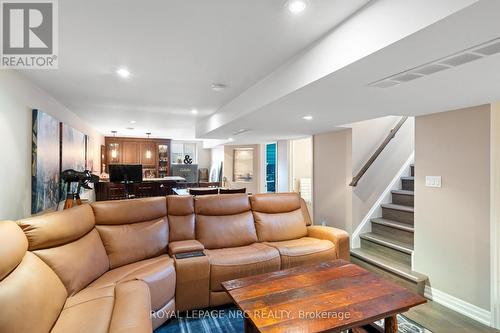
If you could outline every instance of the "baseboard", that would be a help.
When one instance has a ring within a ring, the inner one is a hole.
[[[491,312],[477,306],[464,301],[446,293],[426,285],[424,292],[424,296],[429,299],[459,313],[483,324],[491,327]]]

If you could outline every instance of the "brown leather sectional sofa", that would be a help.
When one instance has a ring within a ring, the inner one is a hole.
[[[341,258],[348,259],[349,240],[346,232],[328,227],[313,226],[304,203],[296,193],[248,195],[243,194],[203,196],[174,196],[123,201],[100,202],[14,222],[0,222],[0,332],[93,332],[150,332],[166,321],[175,309],[180,311],[232,303],[221,285],[221,281],[273,271],[304,264]],[[206,255],[177,259],[176,255],[200,251]]]

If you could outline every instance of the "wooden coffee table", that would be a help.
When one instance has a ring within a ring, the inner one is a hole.
[[[336,260],[318,264],[308,265],[250,277],[228,281],[222,284],[236,304],[245,315],[245,332],[338,332],[363,326],[385,318],[385,332],[397,332],[397,315],[415,306],[426,302],[425,298],[362,268],[343,260]]]

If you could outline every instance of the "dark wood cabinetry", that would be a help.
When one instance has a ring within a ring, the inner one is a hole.
[[[170,139],[155,139],[116,137],[105,137],[105,146],[103,149],[103,155],[107,158],[103,163],[105,167],[105,171],[108,172],[107,166],[111,164],[142,164],[143,168],[144,178],[162,178],[170,175]]]
[[[168,179],[162,180],[157,179],[153,181],[149,181],[145,179],[142,183],[130,183],[130,184],[106,182],[100,182],[95,184],[96,200],[98,201],[111,200],[119,200],[132,198],[136,198],[160,196],[164,196],[172,194],[172,188],[177,186],[177,180],[172,180]]]
[[[170,139],[163,139],[116,137],[105,137],[105,145],[101,147],[102,167],[103,171],[109,172],[108,165],[115,164],[141,164],[143,169],[143,181],[139,183],[134,183],[126,184],[122,183],[100,182],[95,184],[96,198],[97,201],[159,196],[164,196],[172,193],[172,187],[176,186],[177,180],[163,178],[170,176]]]
[[[123,141],[122,148],[122,163],[125,164],[141,164],[140,145],[140,143],[132,141]]]
[[[149,167],[154,168],[157,166],[158,154],[158,144],[156,144],[152,142],[142,142],[144,143],[140,143],[140,160],[143,167]]]

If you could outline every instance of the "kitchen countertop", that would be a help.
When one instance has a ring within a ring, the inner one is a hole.
[[[185,181],[185,178],[178,176],[166,176],[168,177],[160,178],[143,178],[143,182],[154,182],[171,181]],[[109,182],[109,179],[103,180],[105,179],[100,179],[100,182]]]

